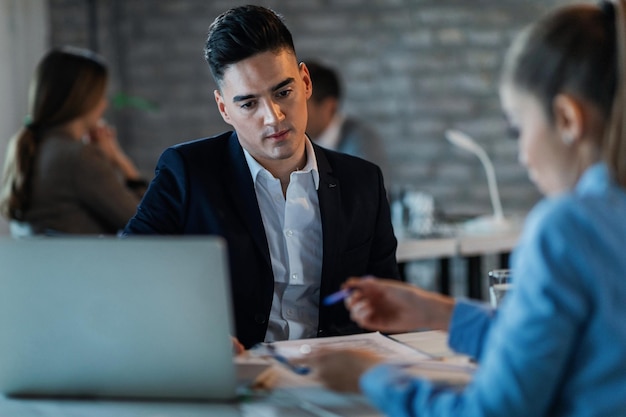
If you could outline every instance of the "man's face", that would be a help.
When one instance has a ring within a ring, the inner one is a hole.
[[[274,167],[286,166],[299,163],[305,155],[305,132],[307,121],[307,102],[312,90],[308,70],[304,64],[298,64],[293,53],[286,49],[277,52],[263,52],[229,66],[225,71],[220,86],[214,93],[218,108],[225,122],[233,126],[238,135],[240,143],[257,161],[271,172]]]

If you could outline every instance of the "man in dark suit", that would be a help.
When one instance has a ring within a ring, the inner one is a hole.
[[[306,65],[297,61],[291,35],[279,16],[271,10],[256,5],[232,8],[217,18],[210,27],[205,53],[218,87],[214,94],[218,108],[225,122],[233,126],[235,131],[174,146],[165,151],[158,162],[155,176],[136,213],[125,229],[125,234],[213,234],[223,236],[228,244],[237,337],[246,348],[263,341],[349,334],[360,331],[341,304],[325,307],[319,300],[338,289],[349,276],[375,275],[397,277],[396,246],[381,171],[377,166],[360,159],[320,148],[306,138],[307,101],[311,95],[312,85]]]

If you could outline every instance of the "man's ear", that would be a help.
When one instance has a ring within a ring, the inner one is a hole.
[[[568,94],[558,94],[553,101],[553,113],[555,126],[565,144],[569,145],[581,139],[585,130],[585,114],[580,102],[572,96]]]
[[[230,117],[226,109],[224,100],[219,90],[215,89],[217,90],[214,90],[214,97],[219,111],[223,119],[227,124],[231,124],[230,119]]]
[[[312,81],[310,76],[309,71],[304,62],[300,62],[299,64],[299,68],[300,74],[305,85],[305,90],[306,98],[309,100],[312,94]]]

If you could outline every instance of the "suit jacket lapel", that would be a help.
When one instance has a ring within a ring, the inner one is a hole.
[[[268,244],[254,187],[254,183],[249,170],[242,147],[239,143],[236,133],[233,133],[229,139],[229,146],[231,162],[233,184],[230,188],[230,192],[234,203],[244,222],[249,229],[254,240],[257,246],[263,255],[271,270],[271,263]]]
[[[320,179],[318,194],[323,237],[323,256],[321,290],[321,296],[327,294],[337,289],[329,288],[330,282],[329,277],[332,277],[335,271],[335,266],[338,260],[339,253],[339,249],[343,246],[340,242],[342,236],[341,211],[341,185],[339,180],[334,176],[330,165],[323,149],[317,145],[313,144],[314,149],[317,161]]]

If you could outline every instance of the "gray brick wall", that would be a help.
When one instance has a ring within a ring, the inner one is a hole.
[[[505,139],[505,125],[498,102],[497,87],[502,53],[518,29],[555,5],[572,2],[563,0],[325,0],[271,1],[258,1],[282,13],[293,34],[300,58],[315,57],[341,70],[346,90],[345,111],[370,121],[385,139],[392,166],[390,176],[394,185],[418,188],[433,194],[440,208],[449,213],[485,213],[491,210],[483,168],[476,157],[453,147],[444,138],[443,132],[449,128],[458,128],[468,133],[484,146],[494,162],[505,212],[525,211],[535,203],[539,195],[517,162],[516,142]],[[51,45],[70,44],[89,47],[90,31],[95,34],[100,51],[109,61],[113,70],[111,94],[122,92],[154,103],[158,109],[149,111],[130,107],[109,110],[108,117],[117,126],[123,145],[147,175],[151,175],[157,157],[165,147],[178,142],[218,133],[228,128],[222,121],[215,107],[212,93],[214,86],[201,54],[208,25],[219,13],[232,6],[250,2],[234,0],[91,0],[97,11],[97,25],[89,25],[87,6],[90,2],[82,0],[49,0],[51,13]]]

